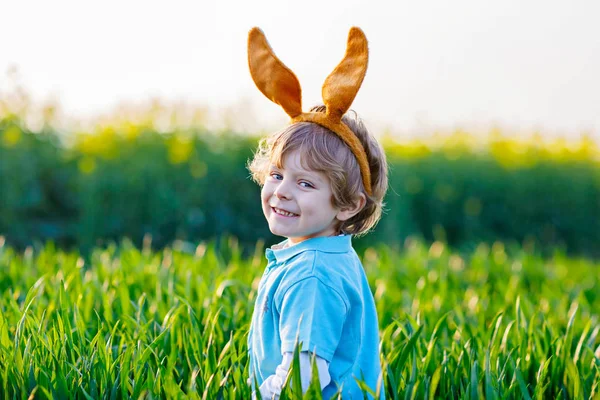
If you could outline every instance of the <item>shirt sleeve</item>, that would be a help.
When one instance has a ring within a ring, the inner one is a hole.
[[[330,362],[338,346],[347,312],[346,303],[340,293],[324,283],[318,277],[309,277],[298,282],[289,287],[281,298],[279,328],[282,354],[286,352],[293,352],[297,342],[302,344],[300,351],[309,351]]]
[[[293,359],[293,354],[289,352],[285,352],[281,363],[276,369],[276,373],[268,377],[261,385],[259,389],[262,399],[278,399],[280,395]],[[301,352],[299,356],[301,377],[301,383],[303,394],[308,390],[312,375],[312,365],[310,352]],[[321,390],[329,384],[331,380],[328,368],[329,362],[316,355],[316,362]]]

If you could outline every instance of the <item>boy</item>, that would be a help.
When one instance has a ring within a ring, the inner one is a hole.
[[[351,245],[351,235],[363,235],[376,224],[381,215],[383,198],[387,189],[387,165],[383,151],[355,114],[346,114],[364,78],[368,54],[366,40],[362,31],[354,27],[350,32],[346,55],[323,85],[324,106],[318,106],[305,113],[301,111],[300,86],[294,74],[275,57],[261,31],[254,27],[249,36],[249,63],[252,76],[259,89],[270,99],[283,107],[292,118],[291,126],[262,141],[249,167],[254,180],[262,186],[261,199],[262,208],[272,234],[288,238],[266,251],[268,264],[260,282],[248,339],[251,367],[251,383],[256,378],[262,398],[278,397],[289,370],[295,345],[301,344],[300,355],[302,387],[305,392],[312,376],[312,359],[314,355],[323,398],[327,399],[339,392],[344,399],[363,399],[363,393],[356,380],[362,381],[384,398],[378,347],[378,322],[373,297],[360,261]]]

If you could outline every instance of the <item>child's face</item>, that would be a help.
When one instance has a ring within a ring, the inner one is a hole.
[[[284,158],[282,169],[271,164],[261,192],[262,208],[272,234],[287,237],[292,245],[313,237],[326,236],[331,236],[336,234],[335,226],[338,221],[337,217],[340,210],[333,207],[331,200],[332,194],[329,179],[322,173],[304,169],[301,164],[299,151],[293,151]]]

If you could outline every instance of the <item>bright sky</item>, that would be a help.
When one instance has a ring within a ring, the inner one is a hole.
[[[277,55],[297,74],[303,89],[304,108],[319,102],[322,82],[344,55],[347,34],[351,25],[361,26],[370,42],[370,64],[364,83],[352,107],[364,118],[373,131],[388,128],[402,135],[444,129],[496,126],[525,131],[538,129],[547,134],[577,137],[585,130],[600,138],[600,2],[592,0],[550,1],[507,0],[492,2],[460,0],[420,1],[259,1],[255,0],[171,1],[20,1],[3,2],[0,23],[0,92],[8,88],[7,69],[16,65],[23,83],[36,101],[58,98],[66,114],[77,118],[94,116],[110,110],[123,101],[141,103],[155,96],[168,101],[183,101],[218,108],[229,105],[235,110],[249,109],[239,113],[243,128],[254,129],[275,129],[288,120],[282,110],[265,98],[255,87],[247,69],[246,42],[249,28],[261,26]]]

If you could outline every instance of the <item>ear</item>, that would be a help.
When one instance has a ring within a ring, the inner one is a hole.
[[[263,94],[273,102],[280,105],[292,119],[302,113],[301,104],[301,88],[298,80],[294,73],[288,68],[277,58],[269,45],[263,32],[258,28],[254,28],[249,32],[248,43],[248,59],[251,75],[256,85]]]
[[[364,207],[366,203],[366,198],[363,193],[359,193],[359,197],[358,198],[351,207],[340,210],[336,216],[337,219],[341,221],[345,221],[351,218],[360,212]]]

